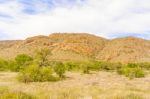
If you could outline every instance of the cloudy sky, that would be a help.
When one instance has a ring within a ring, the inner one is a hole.
[[[150,0],[0,0],[0,40],[7,39],[23,39],[30,36],[41,35],[48,35],[54,32],[78,32],[76,33],[84,32],[93,34],[108,38],[111,38],[127,36],[132,36],[141,37],[146,39],[150,39]]]

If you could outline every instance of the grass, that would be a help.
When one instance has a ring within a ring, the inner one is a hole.
[[[150,75],[148,75],[144,78],[140,78],[131,80],[114,72],[106,72],[103,71],[99,72],[93,72],[90,74],[84,74],[77,72],[68,72],[64,75],[68,78],[57,82],[37,82],[25,83],[21,83],[16,80],[15,80],[17,73],[7,72],[1,72],[0,75],[0,99],[149,99],[150,95],[149,82],[146,80],[150,79]]]
[[[36,98],[32,96],[25,93],[21,92],[10,91],[7,87],[0,87],[0,99],[34,99]]]

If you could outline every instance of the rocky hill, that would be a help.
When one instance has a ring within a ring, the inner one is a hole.
[[[91,58],[95,58],[99,60],[109,61],[116,62],[141,62],[150,61],[150,41],[138,38],[131,37],[112,39],[114,40],[109,40],[104,38],[89,34],[83,33],[55,33],[48,36],[37,36],[28,38],[24,40],[8,41],[0,41],[0,56],[4,58],[13,58],[18,54],[24,53],[32,55],[35,55],[33,54],[37,49],[44,48],[49,48],[52,52],[53,56],[50,56],[50,59],[55,60],[85,60]]]
[[[107,44],[99,54],[97,57],[98,59],[107,61],[118,62],[150,62],[150,41],[139,38],[131,37],[127,37],[123,38],[119,38],[112,40],[108,43]]]

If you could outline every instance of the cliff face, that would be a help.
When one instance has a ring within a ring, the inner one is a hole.
[[[0,56],[6,58],[13,58],[18,54],[24,53],[29,54],[33,54],[37,49],[44,48],[48,48],[52,51],[53,55],[49,58],[51,59],[56,60],[84,60],[90,58],[95,58],[99,60],[102,60],[114,62],[141,62],[150,61],[150,41],[138,38],[131,37],[121,38],[110,40],[96,36],[84,33],[55,33],[48,36],[37,36],[18,41],[0,41]]]

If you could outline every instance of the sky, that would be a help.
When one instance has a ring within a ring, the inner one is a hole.
[[[37,35],[48,35],[55,32],[60,33],[88,33],[100,36],[107,38],[115,38],[120,37],[131,36],[140,37],[146,39],[150,39],[150,0],[0,0],[0,40],[11,39],[25,39],[25,38]]]

